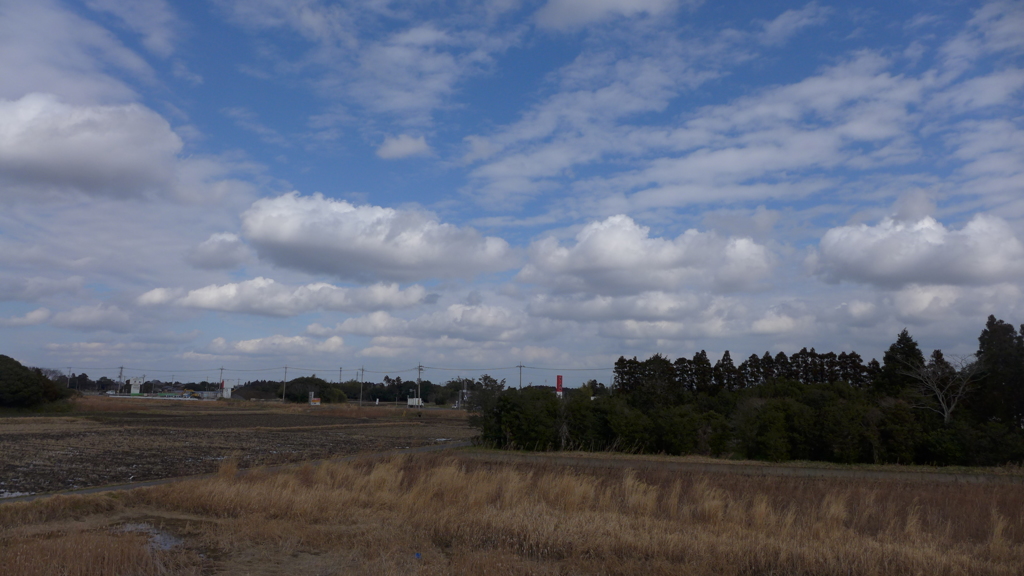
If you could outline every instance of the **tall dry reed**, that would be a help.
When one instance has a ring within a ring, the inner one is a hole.
[[[319,573],[516,574],[724,574],[889,575],[1020,574],[1024,561],[1024,490],[1009,484],[935,485],[908,482],[678,474],[652,467],[633,469],[579,469],[551,464],[497,464],[434,454],[381,460],[307,466],[285,472],[238,472],[228,463],[216,478],[136,490],[119,497],[94,497],[93,504],[76,507],[104,514],[102,502],[115,501],[120,516],[136,510],[196,519],[185,546],[226,559],[258,557],[265,564],[309,554],[318,558]],[[59,522],[57,507],[40,503],[13,514],[0,505],[0,527],[22,525],[29,519]],[[8,551],[12,542],[0,540]]]

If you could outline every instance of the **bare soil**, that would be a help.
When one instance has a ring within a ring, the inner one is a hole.
[[[178,402],[137,399],[93,398],[82,400],[70,416],[0,418],[0,497],[47,492],[216,472],[223,459],[236,457],[240,469],[465,440],[476,434],[467,424],[464,412],[445,409],[408,410],[389,407],[315,407],[245,402]]]

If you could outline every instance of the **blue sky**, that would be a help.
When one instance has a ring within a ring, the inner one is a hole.
[[[0,351],[33,366],[72,367],[98,377],[116,366],[169,370],[278,367],[480,367],[515,366],[606,368],[620,355],[758,354],[812,347],[878,357],[905,326],[926,349],[969,354],[989,313],[1017,324],[1024,320],[1024,33],[1022,3],[708,3],[673,0],[495,0],[490,2],[124,1],[0,0]]]

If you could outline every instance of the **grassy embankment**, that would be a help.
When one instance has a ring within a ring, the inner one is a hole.
[[[580,469],[551,465],[481,463],[442,455],[310,466],[285,472],[238,474],[229,463],[214,480],[181,483],[114,494],[53,498],[32,503],[0,505],[0,552],[9,573],[86,575],[113,574],[435,574],[746,574],[885,575],[1020,574],[1024,563],[1024,490],[1013,484],[940,485],[910,482],[718,475],[681,475],[649,466],[642,470]],[[184,544],[167,551],[152,549],[145,534],[117,529],[141,521],[181,537]]]

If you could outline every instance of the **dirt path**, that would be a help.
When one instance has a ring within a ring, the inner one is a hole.
[[[620,468],[651,469],[693,474],[734,474],[750,476],[776,476],[922,482],[933,483],[981,483],[1024,484],[1024,474],[1009,474],[908,470],[875,470],[858,468],[854,466],[830,467],[799,466],[774,463],[689,461],[684,457],[678,458],[607,454],[591,455],[584,453],[539,453],[505,452],[493,450],[461,450],[458,457],[480,462],[545,464],[589,468]]]

